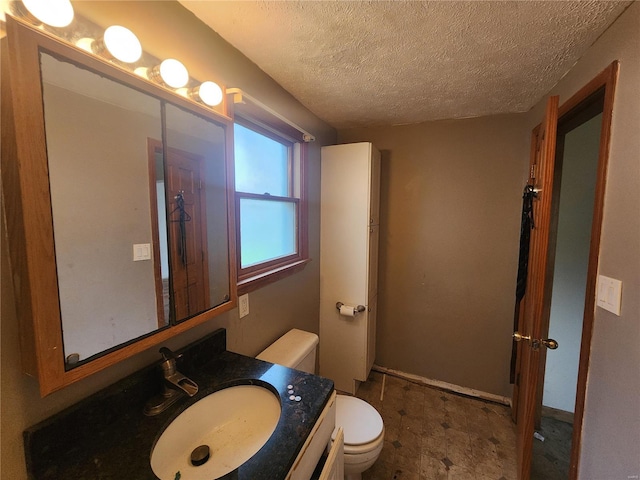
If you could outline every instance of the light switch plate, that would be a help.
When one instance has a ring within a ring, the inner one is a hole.
[[[239,297],[239,314],[240,318],[241,318],[249,314],[249,299],[248,294],[244,294]]]
[[[621,307],[621,299],[622,281],[614,279],[601,275],[598,276],[597,295],[597,306],[598,306],[619,316]]]
[[[151,244],[133,244],[133,261],[137,261],[150,260],[151,258]]]

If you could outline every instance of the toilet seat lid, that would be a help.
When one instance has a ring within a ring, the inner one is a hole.
[[[336,402],[336,427],[343,427],[344,433],[344,441],[345,445],[361,445],[373,442],[377,438],[383,433],[383,422],[382,418],[375,408],[359,398],[343,395],[337,395]],[[336,430],[332,435],[332,439],[335,439]]]

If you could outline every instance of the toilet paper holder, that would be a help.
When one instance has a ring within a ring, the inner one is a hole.
[[[362,305],[357,305],[359,306],[354,307],[356,313],[361,313],[365,311],[366,309],[366,307]],[[336,308],[339,312],[344,303],[340,302],[339,302],[337,302],[336,304]]]

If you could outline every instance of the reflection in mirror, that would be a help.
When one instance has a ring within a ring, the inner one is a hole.
[[[170,243],[169,249],[172,310],[176,321],[181,321],[225,302],[229,300],[229,273],[225,147],[225,132],[223,127],[172,105],[166,105],[166,170],[167,220]]]
[[[149,181],[149,190],[151,195],[150,204],[155,207],[155,215],[152,214],[152,230],[154,242],[152,246],[154,257],[156,288],[156,295],[158,303],[158,311],[162,315],[159,319],[159,328],[170,323],[169,255],[168,240],[168,232],[166,220],[166,201],[164,176],[165,172],[164,167],[162,141],[149,138],[148,143]]]
[[[168,261],[161,262],[153,246],[166,241],[166,229],[153,229],[159,207],[163,212],[160,217],[165,218],[164,203],[152,206],[148,141],[161,138],[160,102],[152,97],[42,52],[41,67],[57,273],[66,363],[67,369],[96,355],[154,331],[168,324],[162,295],[157,295],[160,279],[167,277]]]

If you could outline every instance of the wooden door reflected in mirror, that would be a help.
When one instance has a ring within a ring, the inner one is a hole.
[[[166,143],[165,158],[169,235],[170,242],[171,294],[173,317],[178,322],[229,300],[229,277],[228,232],[219,226],[227,223],[227,192],[225,186],[226,171],[224,143],[226,134],[221,127],[203,118],[172,105],[166,105]]]

